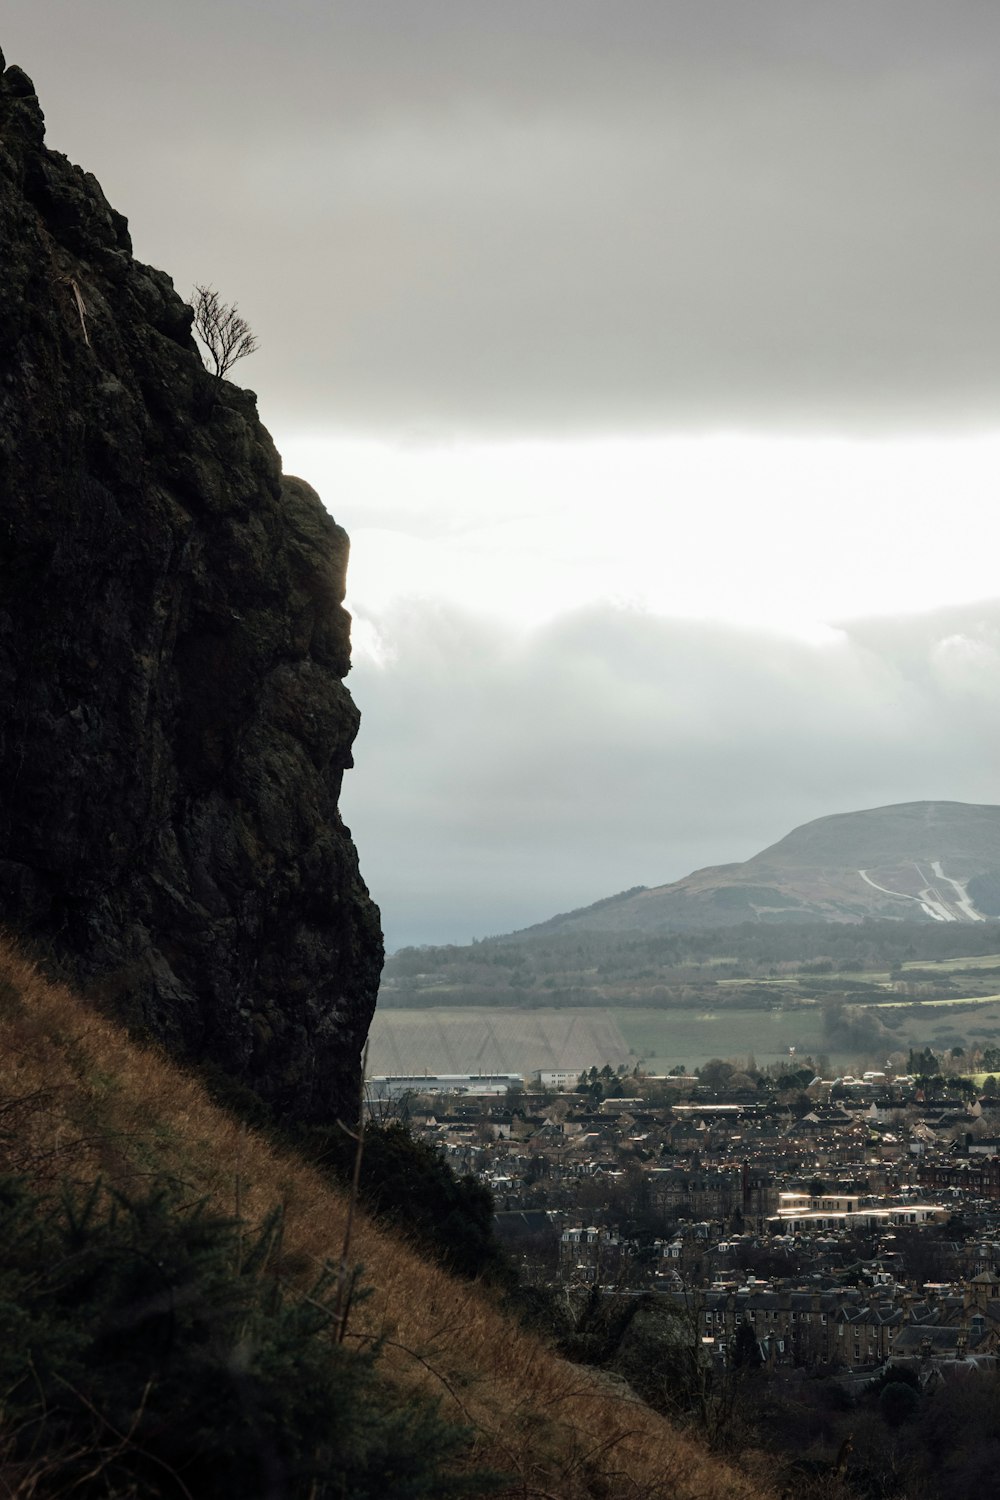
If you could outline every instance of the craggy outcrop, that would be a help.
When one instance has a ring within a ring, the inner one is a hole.
[[[125,219],[109,206],[96,179],[43,145],[43,117],[30,79],[14,66],[0,78],[0,921],[38,941],[100,1000],[184,1058],[210,1060],[281,1109],[312,1120],[355,1110],[360,1052],[374,1005],[382,953],[380,927],[337,803],[359,717],[342,680],[349,668],[349,617],[342,607],[348,542],[307,484],[282,476],[279,457],[257,416],[254,395],[206,372],[191,335],[192,314],[165,274],[134,261]]]

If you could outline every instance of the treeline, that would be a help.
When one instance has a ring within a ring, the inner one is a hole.
[[[756,923],[684,934],[581,932],[488,938],[463,946],[405,948],[387,958],[380,1002],[383,1006],[506,1004],[530,1007],[628,1003],[667,1007],[698,1002],[707,987],[715,990],[713,1004],[723,995],[716,987],[718,980],[753,982],[795,973],[799,994],[816,998],[840,993],[856,1004],[873,995],[875,988],[864,976],[869,972],[892,973],[906,964],[985,956],[1000,951],[1000,923],[953,924],[872,921],[855,924],[810,923],[769,926]],[[738,1006],[764,1003],[752,992],[732,983],[724,1003]],[[937,976],[940,993],[955,992],[955,977]]]

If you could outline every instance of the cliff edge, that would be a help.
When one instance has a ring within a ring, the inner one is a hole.
[[[254,395],[207,373],[191,336],[192,315],[166,275],[133,260],[126,220],[109,206],[96,179],[44,145],[44,119],[29,77],[13,66],[0,76],[0,921],[42,943],[102,1003],[185,1059],[210,1060],[280,1109],[312,1120],[355,1111],[360,1052],[374,1006],[382,955],[378,914],[359,875],[356,853],[337,806],[359,718],[342,680],[349,669],[349,617],[342,608],[348,541],[307,484],[282,476],[279,456],[257,416]]]

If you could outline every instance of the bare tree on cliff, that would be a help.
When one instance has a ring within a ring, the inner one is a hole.
[[[234,304],[228,305],[222,302],[219,295],[213,288],[199,285],[195,287],[192,302],[194,313],[194,330],[207,349],[213,363],[215,376],[221,380],[234,362],[256,351],[259,346],[256,338]]]

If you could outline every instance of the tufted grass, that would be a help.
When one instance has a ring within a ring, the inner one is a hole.
[[[277,1203],[284,1209],[284,1276],[306,1287],[322,1264],[338,1260],[348,1207],[346,1196],[308,1165],[264,1140],[210,1101],[200,1084],[155,1050],[138,1046],[64,985],[50,983],[8,942],[0,940],[0,1170],[19,1172],[41,1187],[67,1182],[84,1189],[98,1178],[127,1192],[163,1175],[175,1180],[187,1201],[207,1200],[216,1209],[258,1226]],[[639,1403],[608,1389],[595,1372],[565,1362],[496,1308],[484,1291],[429,1264],[401,1239],[373,1225],[359,1210],[355,1215],[352,1258],[361,1264],[368,1295],[351,1310],[348,1338],[359,1345],[378,1339],[383,1345],[382,1365],[395,1379],[439,1396],[445,1413],[466,1423],[476,1435],[470,1461],[511,1476],[503,1494],[511,1500],[737,1500],[754,1500],[769,1493]],[[0,1490],[16,1495],[0,1461]]]

